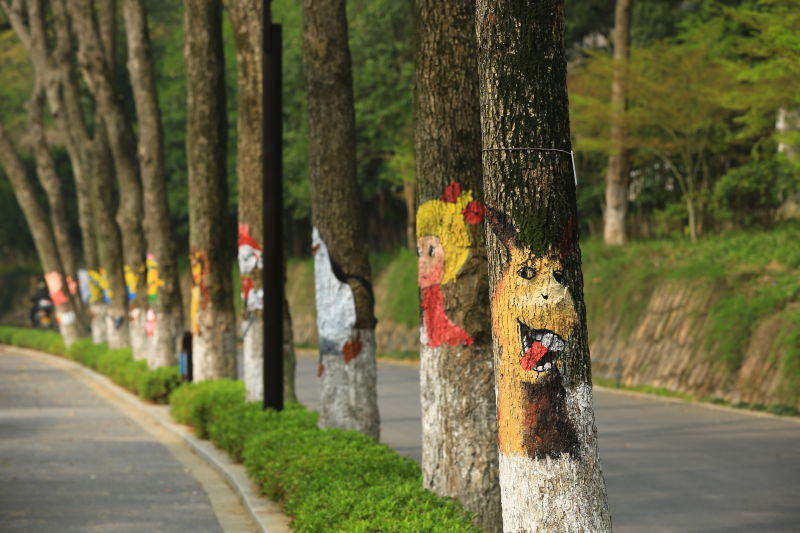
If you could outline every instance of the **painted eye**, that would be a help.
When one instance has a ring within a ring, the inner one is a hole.
[[[417,255],[419,258],[422,254],[422,251],[420,247],[417,247]]]
[[[563,271],[559,270],[557,270],[553,272],[553,276],[554,280],[565,287],[567,283]]]
[[[533,279],[536,273],[535,269],[529,266],[524,266],[518,270],[518,275],[524,279],[529,280]]]
[[[434,246],[429,246],[428,255],[431,257],[435,256],[434,255],[434,250],[435,252]]]

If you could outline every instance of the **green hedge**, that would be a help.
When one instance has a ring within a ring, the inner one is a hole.
[[[194,426],[198,434],[204,436],[245,464],[251,476],[259,485],[263,494],[284,504],[285,512],[294,517],[292,528],[298,532],[337,531],[379,532],[479,532],[471,523],[469,516],[457,502],[443,498],[423,489],[420,470],[417,464],[358,432],[317,428],[317,415],[296,404],[288,404],[283,412],[263,411],[259,403],[245,403],[244,385],[239,381],[215,380],[181,386],[169,397],[176,419]]]
[[[164,367],[154,370],[148,369],[146,362],[134,360],[130,349],[121,349],[111,350],[104,344],[95,344],[89,339],[78,340],[66,350],[61,337],[57,332],[0,326],[0,343],[30,348],[66,357],[109,377],[114,382],[147,400],[158,403],[167,403],[169,394],[180,385],[181,381],[178,367]]]

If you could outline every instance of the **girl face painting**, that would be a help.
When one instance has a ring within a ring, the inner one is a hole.
[[[444,249],[438,236],[429,235],[418,237],[417,242],[418,266],[418,283],[420,288],[424,288],[436,285],[441,284],[444,273],[445,265],[445,256]]]

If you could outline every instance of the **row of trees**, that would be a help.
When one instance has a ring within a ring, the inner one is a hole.
[[[417,21],[416,110],[417,222],[412,237],[418,251],[422,322],[423,468],[426,487],[462,501],[489,531],[608,531],[611,526],[596,446],[578,238],[576,193],[570,154],[563,1],[417,0],[415,7]],[[175,238],[169,223],[163,134],[145,9],[141,0],[122,1],[128,76],[135,109],[125,108],[126,83],[115,76],[117,4],[114,0],[17,0],[0,4],[32,61],[35,83],[30,109],[46,101],[58,139],[65,145],[75,179],[84,263],[94,282],[91,301],[92,335],[115,346],[131,345],[135,356],[157,366],[172,363],[182,325]],[[355,429],[378,438],[373,294],[357,173],[355,104],[345,0],[303,1],[303,46],[316,294],[320,344],[321,426]],[[186,1],[184,7],[191,296],[188,320],[194,335],[195,379],[235,376],[236,322],[233,309],[231,232],[227,227],[227,124],[222,12],[220,0]],[[249,399],[261,397],[262,306],[275,304],[259,285],[263,231],[260,213],[261,144],[259,3],[242,1],[229,6],[237,53],[238,262],[242,292],[245,375]],[[48,194],[49,215],[8,134],[0,135],[0,157],[35,239],[67,344],[82,334],[84,315],[75,285],[79,255],[59,233],[63,208],[48,190],[49,178],[57,182],[39,109],[28,122],[36,153],[36,176]]]
[[[594,434],[575,203],[605,213],[608,242],[624,243],[626,205],[633,200],[641,226],[658,212],[665,223],[686,221],[692,238],[723,219],[767,218],[797,183],[772,154],[796,145],[797,9],[791,0],[692,3],[618,0],[615,18],[595,2],[569,2],[578,19],[568,29],[573,111],[581,188],[574,186],[566,90],[565,14],[563,2],[460,0],[415,3],[365,6],[348,20],[343,0],[306,0],[301,7],[278,2],[274,10],[287,21],[287,156],[289,213],[310,224],[294,224],[291,242],[311,244],[315,265],[323,426],[355,429],[378,438],[373,292],[367,255],[376,238],[399,235],[418,250],[422,333],[423,474],[426,488],[461,500],[486,530],[522,531],[605,530],[610,528]],[[141,0],[12,0],[0,5],[30,64],[32,87],[23,121],[0,129],[0,161],[26,218],[68,343],[90,330],[95,340],[133,348],[134,355],[156,366],[174,363],[176,340],[187,324],[195,336],[195,378],[234,377],[237,335],[242,334],[248,399],[262,397],[263,304],[285,308],[285,338],[291,339],[287,302],[271,302],[261,286],[263,225],[261,215],[260,1],[185,1],[179,82],[167,83],[153,56],[174,60],[164,30],[181,9],[146,4]],[[188,239],[179,239],[169,201],[187,184]],[[233,315],[233,237],[237,237],[243,316]],[[187,255],[191,277],[189,313],[184,318],[177,264]],[[78,296],[79,266],[88,271],[88,310]],[[170,149],[169,128],[185,128],[185,148]],[[291,340],[285,342],[287,397],[292,398]],[[177,83],[186,90],[173,108],[160,105]],[[235,77],[225,62],[226,31],[236,56]],[[401,223],[389,224],[360,216],[370,208]],[[615,19],[614,58],[607,53],[604,37]],[[79,248],[69,230],[73,204],[81,235]],[[233,185],[238,191],[236,225],[229,216]],[[359,17],[389,13],[373,26]],[[66,163],[74,178],[74,187],[61,178]],[[235,156],[227,153],[228,137],[236,135]],[[390,42],[366,52],[378,35]],[[416,54],[407,38],[415,21]],[[167,44],[153,51],[151,32]]]

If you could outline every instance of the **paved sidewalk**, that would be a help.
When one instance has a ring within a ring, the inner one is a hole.
[[[33,358],[2,351],[0,355],[0,522],[3,533],[22,532],[48,533],[53,532],[198,532],[253,531],[243,509],[235,509],[237,502],[214,495],[215,505],[209,498],[209,493],[228,490],[222,481],[214,481],[208,469],[190,452],[163,444],[97,392],[68,372]]]

